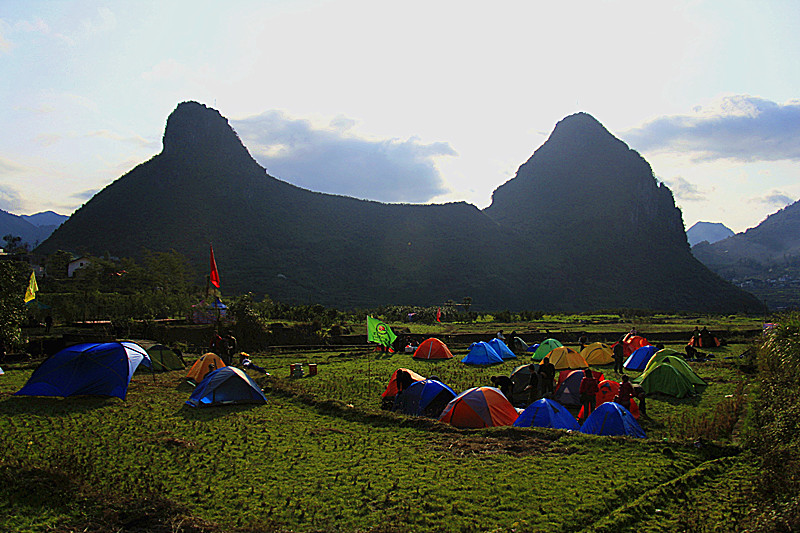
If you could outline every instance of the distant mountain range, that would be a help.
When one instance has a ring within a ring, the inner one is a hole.
[[[696,222],[686,233],[688,241],[690,246],[706,241],[713,244],[714,243],[734,235],[734,232],[721,223],[703,222]]]
[[[16,237],[20,237],[22,245],[27,243],[31,249],[35,247],[49,237],[56,228],[69,218],[69,217],[49,211],[33,214],[35,215],[15,215],[6,211],[0,210],[0,238],[9,234]],[[0,248],[5,243],[0,241]]]
[[[225,293],[266,294],[279,301],[322,304],[350,308],[397,304],[438,305],[471,297],[474,309],[588,310],[624,308],[718,312],[757,311],[762,306],[756,298],[720,278],[691,256],[681,216],[667,187],[656,182],[649,164],[588,114],[580,113],[559,121],[549,139],[520,168],[516,176],[494,191],[491,205],[485,211],[463,202],[438,205],[387,204],[307,191],[271,177],[253,159],[223,116],[195,101],[180,104],[167,120],[162,152],[120,178],[95,195],[37,249],[50,254],[59,249],[139,258],[145,250],[182,252],[199,272],[208,272],[208,247],[212,242]]]
[[[800,307],[800,202],[796,202],[770,215],[757,226],[714,243],[702,242],[695,245],[691,252],[704,264],[731,282],[755,294],[771,308]]]

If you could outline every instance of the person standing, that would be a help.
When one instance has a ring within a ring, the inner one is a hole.
[[[581,406],[582,406],[584,415],[584,420],[593,412],[596,402],[596,395],[599,389],[596,379],[595,379],[591,370],[587,368],[584,371],[584,376],[581,381],[579,390]]]
[[[549,357],[545,357],[540,365],[539,371],[541,374],[541,382],[542,380],[541,389],[542,395],[551,394],[553,393],[553,384],[555,376],[555,366],[550,362]]]
[[[621,382],[617,397],[615,401],[630,411],[631,403],[631,399],[634,393],[632,385],[629,380],[629,376],[624,375]]]
[[[624,373],[623,365],[624,353],[624,346],[622,338],[613,346],[614,371],[620,373]]]
[[[640,414],[643,417],[648,418],[646,407],[646,393],[643,387],[639,384],[633,384],[632,387],[633,391],[633,395],[638,401],[638,406]]]

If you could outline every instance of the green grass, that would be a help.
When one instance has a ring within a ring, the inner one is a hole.
[[[455,347],[456,358],[442,363],[418,362],[406,354],[387,355],[365,350],[339,350],[302,353],[252,354],[255,362],[271,370],[273,378],[259,378],[268,393],[268,405],[197,409],[183,405],[191,391],[183,382],[183,371],[160,374],[136,373],[126,400],[94,398],[61,399],[13,397],[33,370],[8,368],[0,381],[0,531],[130,530],[177,531],[578,531],[609,523],[609,530],[684,531],[688,524],[708,524],[711,531],[728,531],[723,524],[731,500],[744,506],[733,484],[748,470],[728,438],[699,447],[664,422],[678,416],[711,413],[745,376],[732,360],[692,365],[710,384],[698,397],[681,400],[654,397],[647,403],[652,421],[644,423],[649,440],[587,436],[552,430],[506,428],[472,431],[379,411],[380,397],[392,372],[403,366],[426,376],[435,374],[459,392],[530,361],[526,357],[487,369],[460,364],[467,347]],[[318,376],[288,379],[290,363],[317,362]],[[727,499],[714,499],[703,491],[712,486]],[[633,502],[649,493],[653,509]],[[744,346],[730,346],[724,353],[740,354]]]

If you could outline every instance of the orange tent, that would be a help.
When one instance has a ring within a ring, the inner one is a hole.
[[[413,358],[426,360],[435,359],[451,359],[453,355],[445,344],[440,340],[436,338],[429,338],[421,343],[414,353]]]
[[[220,357],[213,353],[206,353],[199,358],[191,367],[187,375],[187,380],[195,384],[200,383],[205,377],[209,373],[219,368],[227,366],[221,359]]]
[[[599,384],[596,396],[596,406],[612,401],[618,394],[620,383],[612,380],[602,380]],[[631,397],[630,412],[633,415],[635,419],[639,419],[640,413],[635,399]],[[579,417],[583,418],[583,409],[582,407],[579,413]]]
[[[408,369],[402,368],[398,368],[392,375],[386,389],[382,394],[382,397],[393,397],[398,394],[397,375],[400,370],[403,370],[410,374],[411,378],[415,381],[423,381],[426,379],[424,377]]]
[[[479,428],[501,426],[509,426],[513,424],[519,415],[517,411],[505,396],[496,388],[483,386],[469,389],[449,402],[440,416],[439,420],[460,428]]]
[[[626,359],[637,349],[641,347],[650,345],[646,338],[640,336],[636,336],[626,335],[624,339],[623,339],[624,357]],[[616,343],[612,347],[613,347]]]

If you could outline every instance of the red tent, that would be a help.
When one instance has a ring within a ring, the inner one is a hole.
[[[478,428],[502,426],[510,426],[515,422],[519,414],[510,402],[498,389],[491,387],[477,387],[465,391],[449,402],[440,416],[439,420],[460,428]]]
[[[440,340],[436,338],[429,338],[422,342],[415,351],[413,357],[415,359],[422,359],[426,360],[435,359],[449,359],[453,357],[453,355],[444,343]]]
[[[626,336],[623,341],[624,355],[624,359],[626,359],[637,349],[641,347],[650,345],[649,341],[645,338],[640,336]],[[613,347],[618,343],[615,343],[611,346],[613,350]]]

